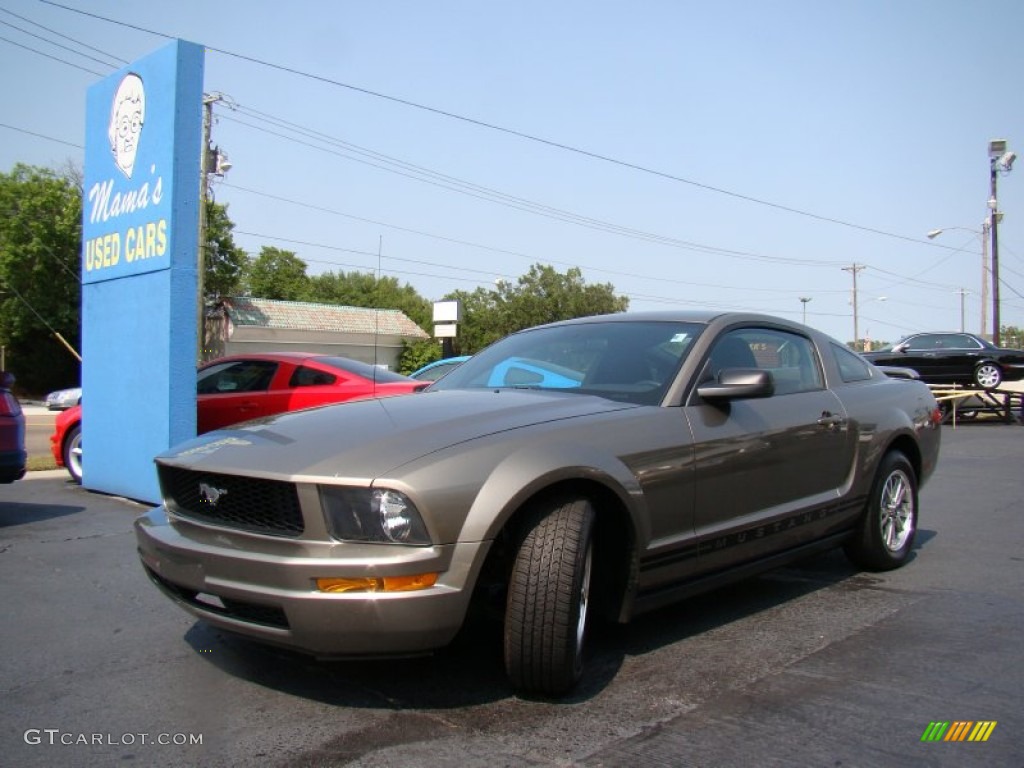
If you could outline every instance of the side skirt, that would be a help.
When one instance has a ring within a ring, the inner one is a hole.
[[[635,596],[633,604],[633,615],[638,615],[705,592],[781,567],[787,564],[841,546],[853,533],[848,530],[790,550],[776,554],[766,558],[745,563],[739,566],[672,585],[661,586],[656,589],[639,593]]]

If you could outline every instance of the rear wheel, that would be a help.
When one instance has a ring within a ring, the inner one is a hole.
[[[846,552],[852,561],[862,567],[873,570],[889,570],[901,566],[909,556],[912,547],[917,525],[917,479],[913,467],[902,453],[894,450],[885,456],[877,473],[868,502],[866,511],[856,536],[847,543]]]
[[[62,453],[64,464],[75,483],[82,483],[82,446],[81,425],[77,424],[69,430],[65,436]]]
[[[589,501],[580,497],[546,503],[531,515],[524,536],[516,554],[509,581],[504,630],[504,655],[507,674],[514,687],[525,692],[552,695],[564,694],[575,685],[582,675],[584,642],[590,601],[591,577],[594,551],[593,536],[595,513]]]
[[[974,378],[976,385],[984,389],[995,389],[999,387],[1002,382],[1002,372],[999,366],[992,362],[984,362],[975,369]]]

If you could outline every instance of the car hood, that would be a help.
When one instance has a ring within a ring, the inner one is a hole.
[[[473,439],[543,423],[638,407],[593,396],[561,392],[504,390],[452,390],[338,404],[279,415],[205,434],[156,457],[160,463],[199,470],[295,480],[305,477],[334,477],[358,482],[371,480],[420,457]]]

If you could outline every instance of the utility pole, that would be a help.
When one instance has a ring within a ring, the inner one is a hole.
[[[992,302],[993,306],[992,319],[992,342],[996,347],[1000,347],[1000,296],[998,250],[998,219],[999,221],[997,190],[997,160],[994,156],[990,161],[990,194],[989,204],[990,208],[991,250],[992,290]]]
[[[958,290],[960,298],[960,331],[965,332],[965,296],[968,292],[963,288]]]
[[[204,110],[201,141],[199,234],[197,254],[197,362],[201,364],[204,360],[206,349],[204,282],[207,242],[209,190],[209,178],[211,174],[222,176],[230,165],[218,150],[210,146],[212,126],[213,104],[225,98],[220,94],[203,94]]]
[[[1010,172],[1016,157],[1015,153],[1007,150],[1007,142],[1003,139],[994,139],[989,142],[990,174],[990,195],[988,206],[990,211],[991,249],[993,323],[992,343],[998,347],[1000,343],[1000,291],[998,237],[998,225],[1002,215],[998,209],[997,178],[1000,173],[1006,174]]]
[[[988,244],[990,221],[989,216],[982,222],[981,237],[982,261],[981,294],[980,302],[981,306],[980,329],[980,334],[983,338],[987,334],[988,322],[989,280],[990,267],[989,260]]]
[[[843,271],[851,272],[853,281],[852,289],[853,327],[854,333],[853,348],[856,352],[859,343],[858,297],[857,280],[857,274],[866,268],[865,265],[860,265],[855,263],[848,267],[842,267]]]
[[[197,364],[202,364],[204,357],[206,336],[205,331],[205,312],[204,289],[205,255],[207,244],[207,229],[208,179],[210,154],[209,145],[212,126],[212,105],[220,98],[203,94],[203,105],[204,109],[201,142],[200,173],[200,193],[199,226],[197,257]]]

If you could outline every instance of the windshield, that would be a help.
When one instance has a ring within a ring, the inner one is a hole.
[[[474,388],[498,389],[503,388],[555,390],[601,396],[616,400],[646,404],[657,404],[663,396],[691,345],[705,326],[695,323],[596,319],[592,322],[536,328],[509,336],[482,351],[430,387],[431,391]]]

